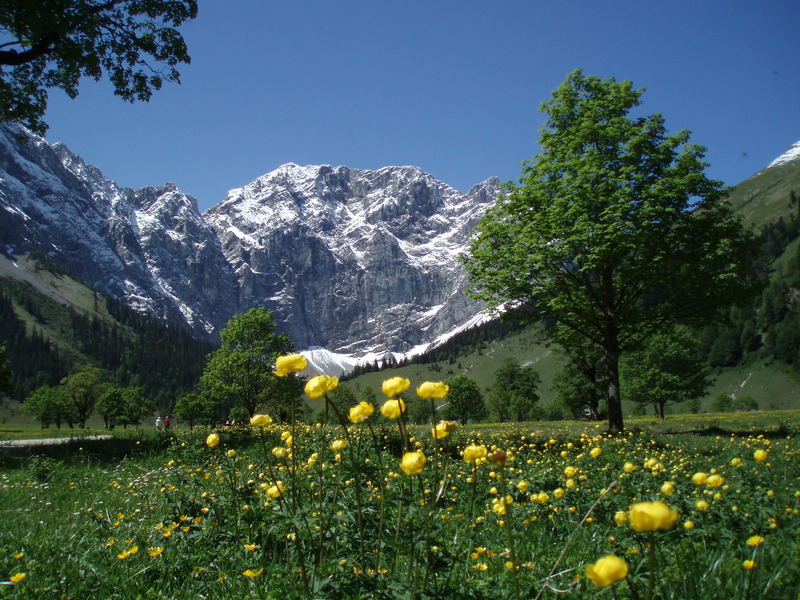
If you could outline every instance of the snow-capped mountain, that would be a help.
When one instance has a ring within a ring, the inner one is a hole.
[[[389,167],[372,171],[326,166],[302,166],[287,164],[228,194],[226,199],[204,215],[220,238],[223,251],[238,279],[241,307],[264,306],[273,310],[299,347],[319,346],[345,354],[392,350],[405,351],[470,319],[481,307],[464,295],[465,275],[456,257],[465,250],[470,230],[496,196],[498,181],[483,182],[464,195],[415,167]]]
[[[462,194],[415,167],[391,167],[370,171],[342,167],[285,165],[230,193],[222,203],[201,215],[194,200],[171,184],[137,190],[122,188],[60,144],[52,144],[14,125],[0,127],[0,249],[12,256],[38,247],[69,266],[80,278],[136,308],[188,326],[199,334],[213,336],[234,314],[258,305],[274,311],[280,328],[289,333],[298,348],[323,347],[335,353],[359,355],[416,349],[468,323],[482,308],[464,295],[465,275],[456,257],[465,249],[469,232],[497,195],[498,181],[491,179]]]
[[[782,154],[772,161],[766,168],[769,168],[787,163],[796,160],[800,159],[800,141],[797,141]]]

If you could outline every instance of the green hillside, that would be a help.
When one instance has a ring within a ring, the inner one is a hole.
[[[209,342],[194,339],[184,328],[167,325],[157,319],[137,312],[93,290],[55,266],[26,256],[12,260],[0,255],[0,342],[6,346],[14,376],[15,393],[12,400],[6,403],[0,418],[19,420],[19,402],[38,386],[58,384],[62,377],[86,364],[93,364],[104,370],[107,382],[120,386],[137,386],[142,388],[149,399],[164,412],[171,409],[178,395],[193,388],[203,368],[205,355],[215,347]]]
[[[757,227],[772,223],[781,218],[788,219],[793,216],[800,216],[800,159],[760,171],[729,190],[729,200],[737,213],[741,215],[747,223]]]

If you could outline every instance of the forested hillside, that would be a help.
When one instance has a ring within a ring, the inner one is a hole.
[[[34,286],[28,280],[0,276],[0,341],[7,346],[10,366],[14,373],[15,400],[23,401],[36,387],[56,385],[69,373],[87,364],[94,364],[104,371],[107,382],[117,386],[141,387],[149,401],[166,411],[172,407],[177,395],[194,387],[202,370],[206,356],[215,346],[208,342],[195,339],[183,328],[172,326],[133,310],[113,299],[94,292],[44,261],[33,260],[31,264],[46,286]]]

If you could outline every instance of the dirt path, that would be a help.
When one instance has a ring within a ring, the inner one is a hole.
[[[98,440],[109,439],[113,436],[107,435],[96,435],[81,437],[44,438],[30,439],[0,440],[0,448],[7,447],[27,447],[45,445],[54,445],[66,443],[73,440]]]

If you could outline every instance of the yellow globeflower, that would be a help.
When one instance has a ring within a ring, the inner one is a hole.
[[[636,470],[636,465],[630,462],[625,462],[623,469],[626,473],[630,473]]]
[[[372,404],[363,401],[349,409],[349,419],[352,423],[357,424],[363,422],[373,414],[374,408]]]
[[[291,372],[296,372],[301,371],[307,367],[307,360],[303,355],[297,354],[279,356],[276,361],[276,368],[273,372],[277,377],[282,377]]]
[[[382,386],[382,391],[384,395],[391,398],[405,392],[410,386],[410,380],[399,376],[397,376],[383,381]]]
[[[564,472],[565,477],[570,478],[575,477],[573,476],[577,473],[577,469],[573,466],[569,466],[565,467]]]
[[[590,452],[590,456],[593,458],[596,458],[602,454],[602,448],[598,447],[594,447]]]
[[[285,486],[282,481],[277,481],[275,484],[267,489],[267,496],[272,499],[276,499],[281,497],[285,491]]]
[[[453,431],[459,427],[458,423],[451,421],[442,420],[437,424],[432,429],[432,436],[436,439],[441,439],[446,437]]]
[[[416,390],[418,397],[424,399],[441,399],[445,397],[449,391],[449,386],[442,382],[432,382],[426,381],[419,386]]]
[[[708,477],[706,484],[707,486],[713,488],[722,486],[724,482],[724,477],[718,474],[713,474]]]
[[[331,443],[330,448],[332,451],[339,452],[342,450],[346,449],[348,444],[346,439],[336,439]]]
[[[336,388],[338,385],[338,377],[325,375],[319,375],[310,379],[306,384],[304,390],[307,396],[312,399],[319,398]]]
[[[662,494],[667,495],[671,495],[673,494],[675,490],[674,485],[671,481],[667,481],[662,484],[662,485],[660,489]]]
[[[706,500],[700,499],[695,502],[695,508],[700,511],[704,511],[708,510],[709,506],[709,504]]]
[[[226,454],[228,458],[234,458],[236,455],[236,451],[233,449],[229,449]]]
[[[629,510],[629,520],[632,528],[636,531],[642,532],[647,531],[664,530],[673,527],[678,517],[678,513],[677,509],[671,508],[661,501],[654,502],[641,502],[632,505]]]
[[[742,567],[746,570],[750,570],[754,569],[756,563],[752,560],[746,560],[742,562]]]
[[[628,512],[621,510],[614,513],[614,519],[615,523],[619,526],[625,525],[628,521]]]
[[[477,460],[482,459],[486,457],[488,453],[487,449],[485,445],[476,445],[472,444],[465,448],[462,454],[465,462],[469,463],[473,463]]]
[[[691,481],[696,485],[705,485],[708,479],[708,475],[703,472],[696,472],[692,477]]]
[[[748,546],[756,547],[759,546],[764,543],[764,539],[763,537],[758,535],[754,535],[754,536],[749,537],[746,542]]]
[[[597,587],[601,588],[614,583],[626,577],[628,573],[628,567],[625,560],[614,555],[608,555],[599,559],[593,564],[587,566],[586,573],[589,578]]]
[[[270,416],[265,414],[258,414],[251,417],[250,421],[250,425],[256,427],[265,427],[272,424],[272,420]]]
[[[754,453],[754,458],[758,463],[763,462],[767,459],[768,455],[768,452],[762,449],[757,449]]]
[[[215,433],[212,433],[207,436],[205,444],[211,448],[215,448],[219,444],[220,440],[219,435]]]
[[[401,399],[389,399],[382,405],[380,410],[382,415],[388,419],[396,419],[406,412],[406,407],[405,402]]]
[[[423,471],[426,458],[422,451],[415,451],[411,452],[406,452],[402,458],[400,467],[402,471],[408,475],[417,475]]]

